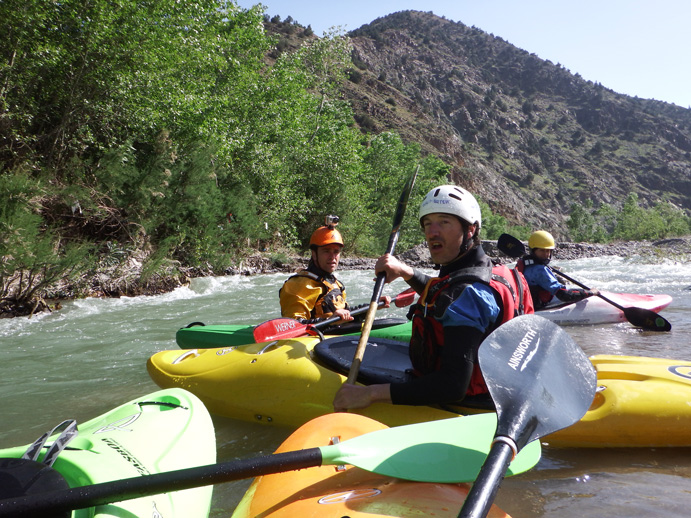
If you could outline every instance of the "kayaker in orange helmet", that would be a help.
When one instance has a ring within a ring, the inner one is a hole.
[[[379,258],[374,271],[386,273],[386,283],[401,277],[421,296],[412,309],[412,333],[409,351],[414,375],[410,381],[386,384],[363,385],[343,384],[335,396],[333,404],[336,411],[354,408],[364,408],[375,402],[411,405],[453,404],[461,402],[465,405],[493,408],[493,404],[477,362],[477,352],[482,341],[499,325],[519,314],[534,312],[528,286],[521,274],[501,265],[493,265],[480,243],[481,215],[480,207],[471,193],[455,185],[442,185],[431,190],[420,205],[419,218],[433,262],[440,266],[439,277],[431,277],[387,254]]]
[[[311,258],[306,269],[301,270],[287,279],[279,292],[282,316],[296,319],[302,323],[314,323],[333,316],[338,316],[345,322],[353,320],[346,298],[345,285],[333,275],[339,264],[341,251],[344,245],[343,239],[336,227],[339,221],[338,216],[328,215],[324,225],[316,229],[311,236],[309,244],[311,251]],[[390,297],[382,297],[387,308],[390,301]]]
[[[548,266],[551,260],[553,251],[556,247],[555,239],[548,231],[540,230],[532,233],[528,242],[529,253],[518,260],[516,268],[523,273],[530,287],[534,307],[538,309],[546,306],[554,300],[564,302],[577,302],[588,297],[599,295],[600,291],[592,289],[570,289],[558,279],[554,272]]]

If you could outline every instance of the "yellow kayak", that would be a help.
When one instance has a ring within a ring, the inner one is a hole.
[[[241,420],[272,424],[296,428],[310,420],[333,411],[332,402],[333,396],[346,379],[343,375],[311,360],[311,352],[320,339],[316,337],[300,337],[291,339],[223,348],[162,351],[152,356],[146,364],[152,380],[162,387],[183,387],[199,397],[211,413]],[[393,426],[453,417],[457,414],[429,407],[397,406],[386,404],[376,404],[360,412],[387,425]]]
[[[549,436],[545,442],[565,446],[620,447],[627,446],[660,447],[691,446],[691,362],[658,358],[611,355],[595,355],[590,358],[597,371],[598,387],[594,400],[589,410],[579,423]]]
[[[311,419],[332,412],[332,397],[346,378],[347,369],[335,362],[329,367],[314,352],[320,338],[314,337],[299,338],[226,348],[161,351],[147,361],[148,373],[160,387],[183,387],[198,396],[212,413],[237,419],[297,428]],[[548,436],[543,440],[552,446],[605,447],[664,447],[691,446],[691,362],[631,356],[598,355],[591,357],[598,374],[598,391],[591,407],[582,420],[566,429]],[[378,339],[367,346],[358,381],[365,383],[395,381],[405,377],[406,345],[399,342],[396,350],[388,350],[387,340]],[[360,412],[389,426],[393,426],[446,418],[479,411],[455,406],[452,411],[439,408],[376,404]],[[341,337],[322,342],[316,350],[333,340],[351,340],[353,351],[358,337]]]
[[[252,518],[256,517],[343,518],[387,517],[410,518],[424,516],[432,516],[440,518],[457,516],[470,488],[469,484],[448,484],[408,481],[373,473],[351,466],[332,466],[328,465],[258,477],[254,480],[233,514],[231,518]],[[277,449],[276,453],[288,452],[331,444],[336,440],[341,442],[366,433],[387,428],[377,421],[353,414],[341,413],[326,415],[310,421],[298,429]],[[494,504],[488,513],[488,518],[511,518]]]

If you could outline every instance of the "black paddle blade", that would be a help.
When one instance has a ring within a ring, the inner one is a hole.
[[[600,293],[598,297],[622,311],[625,317],[633,326],[642,328],[646,330],[667,332],[671,330],[671,324],[663,317],[652,310],[635,307],[624,307],[608,298]],[[560,271],[559,275],[579,286],[584,289],[589,290],[590,288],[571,277]]]
[[[497,241],[497,246],[498,250],[510,257],[515,258],[522,257],[525,253],[525,247],[521,241],[510,235],[505,233],[500,235]]]
[[[596,385],[595,369],[584,353],[560,327],[540,316],[532,314],[517,317],[500,326],[483,341],[479,350],[479,363],[497,410],[498,421],[495,441],[459,514],[459,518],[485,518],[498,490],[512,456],[529,442],[571,425],[581,419],[593,401]]]
[[[627,320],[634,326],[642,328],[646,330],[666,332],[671,331],[671,323],[654,311],[636,307],[625,307],[622,310]]]
[[[596,372],[588,357],[562,328],[542,317],[532,314],[517,317],[500,326],[482,344],[479,350],[480,366],[497,409],[498,421],[497,436],[505,436],[514,440],[519,450],[529,442],[569,426],[582,418],[592,403],[596,387]]]

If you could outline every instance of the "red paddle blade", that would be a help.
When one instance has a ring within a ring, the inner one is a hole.
[[[266,321],[258,325],[254,329],[253,334],[255,342],[259,343],[274,340],[292,338],[307,335],[309,326],[301,323],[294,319],[286,318],[278,318]]]
[[[396,296],[394,300],[395,306],[400,308],[402,307],[406,307],[412,304],[417,294],[413,288],[409,288]]]

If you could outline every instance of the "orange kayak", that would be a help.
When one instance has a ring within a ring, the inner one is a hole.
[[[402,518],[428,516],[440,518],[457,516],[470,488],[470,484],[451,484],[412,482],[376,474],[351,466],[327,466],[262,476],[254,480],[233,514],[232,518],[282,518],[328,518],[395,517]],[[388,427],[374,420],[357,414],[339,413],[323,415],[308,422],[293,433],[275,452],[278,453],[331,444]],[[488,516],[492,518],[511,518],[496,506],[492,506]]]

